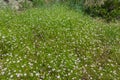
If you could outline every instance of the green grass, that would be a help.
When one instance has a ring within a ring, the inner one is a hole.
[[[8,10],[0,10],[0,66],[0,80],[13,80],[11,79],[18,80],[84,80],[82,79],[91,80],[119,80],[120,78],[120,58],[119,60],[120,54],[120,28],[119,23],[112,23],[108,24],[103,22],[97,21],[89,16],[85,15],[81,12],[77,12],[73,10],[70,10],[68,7],[60,5],[53,5],[53,6],[45,8],[37,8],[29,9],[25,11],[21,12],[15,12]]]

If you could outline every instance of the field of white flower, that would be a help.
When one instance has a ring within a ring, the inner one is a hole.
[[[120,80],[120,28],[120,24],[118,23],[105,23],[100,21],[96,21],[96,20],[80,12],[77,12],[73,10],[70,10],[68,7],[60,5],[54,5],[48,8],[37,8],[29,9],[25,11],[21,12],[16,12],[6,9],[8,10],[0,10],[0,80]]]

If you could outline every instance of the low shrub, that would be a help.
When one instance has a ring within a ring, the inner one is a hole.
[[[119,0],[103,0],[103,2],[100,1],[96,2],[91,2],[93,3],[88,2],[84,2],[85,6],[84,4],[84,9],[86,13],[90,14],[92,16],[99,16],[107,20],[107,21],[116,20],[114,19],[119,19],[120,15],[119,17],[120,13],[120,4],[119,6],[120,2]]]
[[[76,8],[76,5],[78,9],[79,7],[79,11],[81,8],[85,13],[89,14],[94,17],[97,16],[101,17],[107,20],[108,21],[115,20],[116,19],[120,19],[120,15],[119,17],[120,13],[120,7],[119,3],[120,5],[120,0],[73,0],[75,1],[71,0],[59,0],[63,2],[68,2],[69,4],[72,8]]]
[[[32,0],[33,6],[38,7],[39,7],[45,3],[45,0]]]

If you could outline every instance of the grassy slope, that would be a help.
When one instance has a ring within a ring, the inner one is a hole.
[[[88,16],[85,16],[81,13],[76,12],[64,6],[57,6],[55,5],[49,8],[31,9],[21,13],[17,14],[7,10],[8,11],[2,10],[0,12],[0,59],[0,68],[0,80],[12,79],[34,80],[40,79],[49,80],[72,80],[84,79],[84,78],[89,80],[89,79],[93,80],[94,79],[106,80],[120,79],[120,58],[119,60],[120,54],[120,28],[119,24],[108,24],[100,22],[94,20]]]

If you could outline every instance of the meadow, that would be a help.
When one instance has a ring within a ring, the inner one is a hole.
[[[64,5],[51,5],[53,6],[45,7],[28,9],[24,11],[16,12],[18,11],[13,11],[9,9],[1,9],[0,12],[0,80],[120,80],[120,29],[120,25],[119,21],[115,23],[111,22],[112,23],[107,23],[103,21],[96,19],[84,14],[83,12],[79,12]]]

